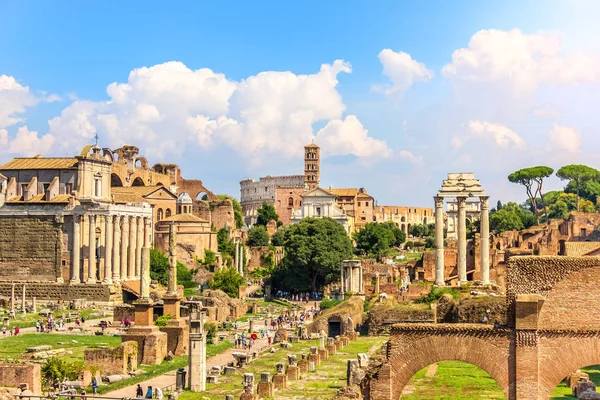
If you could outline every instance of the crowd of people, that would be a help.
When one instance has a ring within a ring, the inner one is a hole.
[[[322,293],[318,292],[306,292],[292,293],[284,291],[279,290],[276,294],[278,298],[283,298],[291,301],[298,302],[307,303],[311,300],[315,300],[320,301],[323,297]]]

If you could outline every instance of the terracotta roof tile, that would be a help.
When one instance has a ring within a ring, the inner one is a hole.
[[[154,186],[143,186],[121,187],[111,187],[111,194],[130,195],[135,195],[143,197],[151,194],[159,190],[163,189],[167,191],[172,194],[168,189],[160,185]],[[175,197],[174,193],[172,197]]]
[[[208,221],[206,220],[191,214],[183,213],[185,214],[176,214],[166,218],[165,218],[159,221],[162,222],[191,222],[204,223],[208,223]]]
[[[21,170],[52,169],[75,169],[77,165],[78,160],[74,158],[43,158],[16,158],[3,165],[0,166],[0,170]]]
[[[356,188],[337,188],[333,189],[329,189],[329,193],[330,192],[338,196],[345,197],[354,197],[358,194],[358,189]]]
[[[50,200],[44,200],[44,194],[38,194],[31,199],[24,201],[22,196],[18,197],[14,197],[8,200],[7,203],[64,203],[68,203],[72,196],[66,194],[58,195]]]

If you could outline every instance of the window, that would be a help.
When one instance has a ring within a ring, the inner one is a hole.
[[[292,197],[291,196],[288,200],[288,207],[293,207],[294,203],[294,201]]]
[[[166,209],[166,216],[167,218],[171,216],[171,211],[170,209]]]
[[[265,192],[268,192],[268,187],[265,187]]]
[[[94,197],[101,197],[101,189],[102,183],[101,178],[96,178],[94,184]]]
[[[21,194],[24,195],[28,184],[21,184]]]
[[[65,193],[70,195],[71,194],[73,190],[73,186],[72,183],[66,183],[65,186]]]
[[[365,202],[365,206],[368,207],[369,206],[369,202]]]
[[[358,202],[358,206],[360,207],[361,206],[361,202]]]
[[[582,229],[584,228],[580,229],[580,237],[586,237],[586,229]]]
[[[157,212],[157,220],[159,220],[159,221],[163,219],[163,209],[161,208],[159,208]]]
[[[320,207],[316,207],[316,212],[317,216],[321,216],[321,209]]]

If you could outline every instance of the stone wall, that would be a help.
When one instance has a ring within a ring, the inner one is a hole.
[[[223,322],[227,320],[233,321],[245,315],[248,310],[247,304],[240,300],[230,298],[227,294],[220,290],[205,290],[202,296],[193,296],[189,298],[192,301],[198,301],[202,302],[203,310],[207,312],[207,316],[210,320],[218,322]]]
[[[312,323],[307,328],[307,333],[319,333],[322,331],[329,332],[329,321],[330,319],[342,322],[341,323],[341,333],[343,334],[347,328],[348,318],[351,318],[355,329],[363,323],[364,301],[358,296],[354,296],[334,307],[326,310],[316,317]]]
[[[6,364],[0,363],[0,387],[18,387],[21,383],[26,383],[33,394],[42,395],[41,384],[41,368],[40,364]]]
[[[2,215],[0,219],[0,280],[20,280],[29,281],[33,280],[56,281],[57,276],[60,276],[60,264],[62,248],[61,244],[62,230],[60,225],[55,220],[55,216],[14,216]]]
[[[34,296],[39,300],[60,300],[69,301],[77,299],[86,299],[89,301],[111,301],[111,288],[109,285],[95,284],[96,285],[81,284],[73,285],[48,282],[26,282],[26,298],[29,299]],[[5,297],[11,297],[12,283],[8,282],[0,282],[0,296]],[[22,292],[22,283],[16,283],[15,288],[15,293],[21,296]]]
[[[84,362],[86,366],[92,366],[97,367],[102,375],[107,375],[126,374],[137,369],[137,361],[138,343],[134,341],[128,341],[122,343],[119,347],[111,349],[90,349],[84,351]]]

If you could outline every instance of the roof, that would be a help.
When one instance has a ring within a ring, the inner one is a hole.
[[[204,223],[208,223],[208,221],[206,220],[191,214],[185,213],[181,214],[176,214],[158,221],[161,222],[187,222]]]
[[[303,147],[308,148],[319,148],[319,146],[315,145],[317,144],[311,143]]]
[[[0,180],[2,178],[6,179],[8,178],[4,175],[0,173]]]
[[[334,189],[329,189],[329,193],[330,192],[335,195],[345,197],[354,197],[358,194],[358,189],[356,188],[338,188]]]
[[[315,188],[301,195],[303,197],[323,197],[325,196],[332,197],[336,196],[334,194],[322,188],[318,187]]]
[[[14,197],[8,200],[7,203],[68,203],[72,196],[67,194],[58,195],[50,200],[43,200],[44,194],[39,194],[28,200],[24,201],[22,196],[18,197]]]
[[[47,170],[58,169],[75,169],[77,165],[78,160],[72,157],[66,158],[49,158],[34,157],[32,158],[16,158],[3,165],[0,166],[0,170],[36,170],[43,169]]]
[[[115,195],[126,195],[144,197],[148,196],[162,189],[168,192],[175,200],[176,196],[169,190],[161,185],[156,185],[154,186],[143,186],[121,187],[111,187],[111,193]]]

